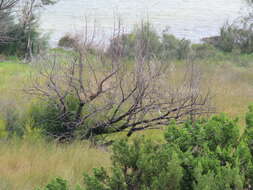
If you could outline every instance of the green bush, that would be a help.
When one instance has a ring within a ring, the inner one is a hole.
[[[7,133],[9,138],[14,137],[22,137],[24,134],[24,124],[22,120],[22,116],[20,114],[16,109],[15,107],[11,107],[11,106],[6,108],[4,114],[4,119],[5,129]]]
[[[225,24],[220,30],[220,36],[214,38],[213,37],[214,41],[209,42],[219,49],[226,52],[231,52],[238,51],[241,53],[248,54],[253,53],[253,29],[250,23],[241,23],[239,26],[234,24],[230,25],[231,24]]]
[[[127,34],[123,34],[112,39],[111,38],[110,44],[107,50],[107,54],[111,56],[119,56],[131,58],[135,58],[137,56],[141,56],[146,58],[149,59],[153,57],[158,55],[159,49],[161,45],[160,38],[157,33],[151,25],[150,23],[144,23],[140,26],[136,26],[135,28],[131,33]]]
[[[73,48],[75,46],[76,40],[69,34],[64,35],[59,41],[58,44],[59,47],[68,48]]]
[[[153,27],[148,23],[136,27],[131,33],[127,34],[123,34],[115,38],[111,39],[110,44],[106,52],[110,55],[118,55],[124,57],[130,58],[134,58],[137,56],[141,56],[147,59],[156,58],[164,60],[170,59],[185,59],[189,55],[191,47],[190,41],[184,39],[180,40],[174,36],[170,34],[164,33],[161,38]]]
[[[253,106],[250,106],[246,118],[247,127],[244,133],[240,135],[240,127],[237,119],[232,120],[224,114],[213,117],[207,120],[203,120],[193,123],[188,122],[183,125],[178,125],[172,123],[165,134],[166,143],[158,144],[153,141],[142,138],[137,138],[132,141],[121,140],[114,144],[112,158],[112,167],[109,172],[104,168],[98,168],[93,170],[93,175],[84,174],[84,184],[83,188],[79,186],[77,189],[90,190],[161,190],[174,190],[178,189],[183,190],[240,190],[251,189],[253,182],[252,143]],[[54,190],[66,190],[63,188],[55,188]]]
[[[250,148],[252,155],[253,153],[253,104],[249,106],[249,111],[246,115],[246,124],[245,137],[248,144]]]
[[[158,53],[159,53],[159,58],[162,59],[166,60],[167,59],[185,59],[189,55],[191,47],[190,45],[190,41],[184,39],[180,40],[175,37],[175,36],[170,34],[164,33],[161,40],[161,46]]]
[[[238,124],[238,120],[232,120],[223,115],[213,117],[209,120],[196,123],[194,125],[190,124],[186,124],[182,127],[174,125],[170,127],[165,135],[167,142],[172,146],[178,147],[182,153],[183,165],[185,173],[182,183],[182,189],[224,189],[225,187],[228,189],[243,189],[252,184],[253,171],[252,158],[249,147],[245,140],[240,136],[240,127]]]
[[[51,181],[47,186],[46,184],[46,187],[42,189],[40,188],[35,189],[37,190],[69,190],[69,188],[66,180],[64,180],[60,178],[56,178],[56,179]]]
[[[46,136],[56,138],[66,138],[74,135],[74,131],[71,127],[71,123],[74,119],[74,112],[76,111],[77,103],[73,97],[67,97],[68,101],[67,100],[68,106],[68,110],[70,110],[67,114],[63,115],[62,116],[62,111],[60,107],[59,108],[55,102],[49,101],[45,103],[38,102],[31,107],[30,113],[30,117],[33,122],[34,127],[37,128],[41,129],[43,134]]]
[[[222,50],[226,52],[232,52],[236,45],[236,35],[237,31],[233,26],[226,24],[220,30],[220,37],[216,46]]]
[[[95,117],[91,119],[86,119],[84,123],[77,128],[73,127],[78,121],[76,119],[76,113],[78,110],[79,102],[75,97],[70,95],[65,97],[66,101],[65,100],[67,112],[63,112],[62,108],[55,102],[49,100],[48,102],[37,102],[33,104],[29,112],[28,120],[29,118],[32,122],[32,128],[38,129],[44,136],[62,141],[67,140],[72,140],[76,138],[86,139],[90,137],[87,133],[90,127],[94,126],[97,121]],[[81,114],[88,114],[91,112],[85,108]],[[99,114],[98,119],[103,118]]]
[[[175,190],[180,188],[180,182],[183,175],[183,172],[180,161],[176,152],[169,149],[165,149],[161,146],[141,138],[142,139],[135,139],[132,144],[128,144],[125,140],[120,141],[113,146],[113,155],[112,157],[113,165],[110,176],[103,168],[99,169],[94,169],[94,176],[89,176],[85,174],[84,182],[87,190],[97,189],[106,190],[106,189],[110,190],[123,189],[121,190],[134,189],[138,189],[142,190],[147,189],[157,190],[162,189],[168,189]]]
[[[33,127],[34,123],[34,122],[29,116],[24,113],[21,114],[16,108],[16,107],[9,106],[4,109],[3,110],[1,114],[3,119],[2,118],[2,123],[0,119],[0,139],[7,139],[14,138],[30,140],[34,142],[37,140],[40,140],[42,136],[40,135],[42,134],[41,130]]]
[[[12,28],[7,34],[11,40],[7,43],[0,44],[0,52],[4,54],[9,56],[14,55],[19,57],[24,58],[25,55],[27,51],[27,36],[24,29],[21,24],[17,24],[12,27]],[[33,28],[31,32],[31,33],[32,53],[35,55],[44,50],[48,47],[48,41],[47,36],[44,35],[44,36],[40,34],[37,30],[37,28]]]

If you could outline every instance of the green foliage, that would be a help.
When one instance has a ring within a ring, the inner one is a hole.
[[[28,37],[26,33],[26,29],[23,27],[22,23],[18,23],[13,26],[11,30],[9,30],[7,34],[11,40],[7,43],[0,44],[0,52],[10,56],[10,55],[14,55],[23,58],[25,55],[27,51],[27,45]],[[38,32],[38,28],[37,24],[34,24],[31,30],[30,34],[32,46],[32,52],[35,56],[37,54],[48,47],[48,44],[47,37],[42,35]]]
[[[44,6],[56,3],[56,0],[38,0],[34,1],[25,1],[22,3],[17,3],[18,6],[22,5],[20,13],[12,13],[16,11],[8,11],[8,14],[4,13],[1,13],[0,18],[0,27],[4,29],[4,38],[8,39],[3,42],[5,43],[0,43],[0,52],[9,56],[12,55],[27,59],[29,54],[35,55],[44,50],[48,47],[48,41],[47,36],[42,34],[39,30],[38,19],[38,10]],[[17,7],[12,8],[17,10]],[[2,29],[1,34],[2,36]]]
[[[249,107],[249,111],[246,115],[246,119],[245,117],[246,123],[245,137],[247,141],[247,144],[248,142],[252,155],[253,153],[253,105],[252,103]]]
[[[69,190],[69,188],[66,180],[64,180],[61,178],[56,178],[56,179],[51,181],[47,186],[46,184],[46,187],[42,189],[40,188],[35,189],[37,190]]]
[[[229,119],[226,115],[223,114],[219,116],[215,116],[211,119],[206,121],[199,121],[193,125],[190,123],[185,123],[184,127],[173,125],[171,126],[165,135],[166,140],[170,143],[177,144],[182,151],[187,151],[191,147],[195,149],[196,145],[202,147],[202,148],[206,147],[212,151],[216,150],[218,146],[221,147],[230,146],[234,147],[237,144],[240,137],[240,129],[237,123],[237,119],[233,120]]]
[[[32,127],[37,129],[44,134],[44,136],[51,138],[55,138],[61,140],[77,138],[85,139],[87,134],[88,129],[93,126],[97,121],[95,117],[91,119],[86,119],[84,123],[77,128],[73,127],[77,122],[76,117],[78,110],[79,102],[75,97],[70,95],[65,97],[66,109],[64,112],[57,102],[52,101],[44,102],[38,102],[32,105],[28,118],[32,121]],[[90,112],[85,106],[81,114],[90,114]],[[98,115],[99,119],[103,116]]]
[[[225,25],[221,28],[220,33],[220,38],[218,42],[217,47],[221,49],[226,52],[232,52],[233,48],[234,49],[236,41],[236,31],[234,27],[233,29],[233,27],[229,25]]]
[[[134,30],[131,33],[127,34],[123,34],[112,39],[111,40],[110,44],[107,50],[107,53],[112,56],[121,56],[131,58],[133,58],[137,56],[141,56],[146,58],[149,59],[153,57],[158,54],[159,48],[161,44],[160,41],[159,37],[154,29],[151,25],[150,23],[144,23],[140,26],[136,26]]]
[[[6,139],[8,137],[8,133],[5,127],[5,126],[4,122],[0,120],[0,139]]]
[[[196,190],[201,189],[243,189],[249,185],[252,185],[252,156],[250,153],[248,145],[240,138],[239,127],[236,120],[232,120],[224,115],[219,115],[205,121],[201,121],[195,124],[188,123],[183,126],[171,125],[165,135],[165,137],[168,143],[164,145],[158,145],[153,142],[142,139],[135,139],[131,145],[125,141],[121,141],[114,145],[112,158],[113,164],[112,173],[110,176],[103,168],[99,169],[94,169],[94,176],[85,175],[85,182],[87,190],[96,189],[106,190],[115,189],[182,189],[192,189]]]
[[[8,137],[21,137],[24,133],[23,127],[23,123],[21,119],[21,115],[19,114],[15,108],[10,106],[11,107],[6,108],[6,110],[4,114],[4,118],[5,128],[8,134]]]
[[[58,44],[59,47],[68,48],[73,48],[76,42],[76,40],[69,34],[64,35],[59,41]]]
[[[253,53],[253,34],[252,25],[248,23],[245,20],[245,23],[241,23],[239,26],[235,25],[225,24],[220,30],[220,34],[215,41],[212,42],[215,46],[223,51],[227,52],[231,52],[238,51],[241,53],[245,53],[248,54]]]
[[[248,107],[249,109],[249,111],[246,115],[246,124],[248,129],[253,128],[253,104],[252,104]]]
[[[73,97],[67,97],[68,108],[69,112],[63,115],[62,116],[62,111],[60,107],[58,107],[56,103],[51,101],[49,101],[45,103],[41,103],[41,102],[34,104],[31,108],[30,113],[30,117],[33,122],[33,127],[41,129],[43,134],[50,137],[59,138],[66,136],[73,135],[73,130],[70,126],[66,126],[66,124],[71,124],[71,123],[74,119],[74,113],[77,109],[76,110],[77,102]]]
[[[158,56],[162,59],[186,59],[190,52],[190,41],[184,39],[180,40],[178,39],[174,36],[170,34],[164,33],[162,37],[162,41],[161,46],[159,52],[160,55]]]
[[[121,140],[114,144],[112,158],[112,167],[109,172],[104,168],[97,168],[93,170],[93,175],[84,174],[84,187],[79,187],[79,190],[155,190],[177,190],[239,190],[251,189],[253,183],[253,165],[251,146],[252,136],[253,107],[250,106],[246,118],[247,127],[244,134],[240,134],[240,127],[237,119],[230,119],[224,113],[218,116],[214,116],[207,120],[201,120],[194,123],[188,122],[183,125],[179,125],[172,123],[165,134],[166,143],[162,144],[158,144],[153,141],[142,138],[137,138],[130,142],[126,140]]]
[[[147,58],[145,59],[158,58],[163,60],[172,59],[185,59],[190,52],[191,47],[190,45],[190,41],[184,39],[180,40],[174,36],[170,34],[165,33],[160,37],[150,23],[145,23],[140,26],[136,26],[132,32],[128,34],[124,34],[115,38],[111,40],[110,45],[107,51],[109,55],[116,55],[119,50],[121,50],[120,56],[131,58],[135,58],[137,56],[141,56]]]
[[[0,139],[3,138],[3,139],[12,138],[20,138],[33,141],[34,142],[41,139],[41,134],[42,134],[41,130],[33,127],[34,123],[33,120],[24,114],[19,114],[21,113],[17,111],[15,107],[8,106],[10,107],[5,108],[3,112],[3,120],[0,124]]]
[[[231,120],[225,114],[213,117],[209,120],[205,121],[201,121],[193,125],[188,123],[183,126],[172,125],[168,130],[165,137],[170,146],[178,147],[182,153],[183,163],[185,174],[182,183],[183,184],[182,189],[235,189],[243,189],[247,186],[252,184],[252,175],[253,169],[252,160],[252,156],[248,145],[240,135],[240,127],[238,124],[238,120]]]

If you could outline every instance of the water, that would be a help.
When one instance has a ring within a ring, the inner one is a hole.
[[[247,4],[242,0],[60,0],[57,4],[49,7],[44,11],[41,17],[41,28],[46,32],[51,34],[51,42],[54,46],[60,37],[67,33],[71,33],[79,31],[85,26],[84,21],[86,16],[88,23],[88,27],[91,29],[96,19],[96,25],[99,31],[103,31],[104,38],[108,38],[112,31],[115,21],[119,17],[120,17],[127,31],[131,30],[134,25],[144,19],[149,19],[153,24],[156,29],[160,32],[167,27],[169,27],[169,31],[180,38],[187,38],[194,42],[199,42],[201,38],[218,34],[219,28],[228,20],[232,21],[247,12]]]

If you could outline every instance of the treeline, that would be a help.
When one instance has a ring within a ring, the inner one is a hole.
[[[185,39],[178,39],[174,36],[166,32],[164,32],[159,36],[150,23],[142,24],[145,30],[139,30],[143,27],[137,27],[130,33],[119,36],[113,36],[110,41],[110,44],[106,51],[109,53],[119,48],[123,49],[120,56],[133,58],[137,47],[136,45],[137,39],[141,36],[143,41],[149,41],[148,45],[144,51],[149,57],[152,56],[163,60],[174,59],[186,59],[186,57],[190,56],[193,49],[195,54],[205,57],[208,56],[212,57],[215,53],[214,47],[222,51],[227,52],[252,53],[253,49],[252,41],[253,37],[252,22],[251,15],[235,23],[231,24],[225,24],[220,30],[219,36],[202,39],[207,45],[191,45],[190,41]],[[42,35],[39,29],[39,16],[44,6],[56,3],[56,1],[48,0],[1,0],[0,15],[0,24],[1,28],[0,37],[0,53],[7,55],[14,55],[29,61],[31,60],[33,56],[48,48],[48,36]],[[71,35],[67,35],[61,38],[58,45],[65,48],[70,48],[72,47],[76,37]]]
[[[43,50],[47,49],[47,37],[41,34],[39,30],[39,15],[42,7],[48,5],[56,3],[51,0],[1,0],[0,3],[1,4],[0,11],[0,25],[1,29],[0,34],[0,53],[8,56],[13,55],[23,58],[27,61],[31,60],[34,54],[39,54]]]
[[[147,58],[154,58],[165,61],[172,60],[199,59],[213,58],[219,56],[221,52],[230,53],[231,56],[241,54],[249,54],[253,53],[253,42],[252,14],[247,17],[243,17],[238,21],[231,24],[227,23],[222,26],[218,36],[203,38],[201,44],[192,44],[190,40],[177,38],[173,35],[165,31],[160,36],[150,22],[143,22],[135,27],[130,33],[120,33],[120,35],[114,35],[110,40],[109,46],[106,48],[105,52],[109,55],[113,54],[117,51],[121,52],[116,56],[127,58],[134,59],[139,47],[146,43],[146,45],[143,50],[143,56]],[[63,48],[74,49],[76,41],[80,40],[78,37],[70,34],[67,34],[59,40],[58,46]],[[138,42],[142,43],[138,44]]]

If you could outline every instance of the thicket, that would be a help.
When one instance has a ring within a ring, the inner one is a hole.
[[[63,37],[62,36],[58,42],[58,47],[63,48],[71,49],[75,47],[76,41],[77,39],[70,34],[65,34]]]
[[[110,170],[103,168],[95,168],[93,175],[84,174],[83,186],[78,185],[75,190],[149,190],[158,190],[162,189],[167,190],[210,190],[242,190],[251,189],[253,182],[253,151],[252,147],[253,125],[253,106],[249,106],[249,111],[246,115],[246,125],[245,130],[241,133],[241,127],[238,123],[238,119],[231,119],[223,114],[207,119],[200,120],[194,123],[188,122],[183,125],[177,125],[173,123],[169,126],[165,135],[166,143],[161,144],[144,138],[137,138],[129,142],[126,140],[121,140],[114,144],[112,158],[112,166]],[[69,190],[68,182],[60,178],[56,178],[42,190]]]
[[[253,30],[252,19],[252,15],[249,16],[244,18],[240,20],[231,24],[227,23],[225,24],[221,27],[219,36],[207,38],[203,40],[207,42],[208,43],[214,45],[216,48],[221,50],[225,52],[238,52],[244,54],[248,54],[253,53]]]
[[[110,57],[116,50],[121,52],[118,56],[126,58],[132,59],[136,58],[136,51],[142,46],[146,46],[143,50],[143,55],[148,59],[155,59],[167,62],[173,60],[199,59],[212,59],[223,60],[227,53],[229,53],[228,57],[233,58],[241,54],[249,54],[253,53],[253,34],[252,25],[247,18],[243,23],[237,24],[225,24],[220,30],[220,35],[203,39],[204,44],[192,44],[189,40],[176,38],[175,36],[167,32],[163,32],[160,36],[154,28],[150,23],[144,23],[135,27],[135,28],[132,32],[119,35],[116,36],[111,39],[109,46],[106,51]],[[68,38],[62,38],[63,42],[65,39],[68,44]]]
[[[5,55],[10,56],[14,55],[20,58],[25,58],[25,54],[27,53],[27,45],[28,37],[25,32],[25,30],[21,23],[17,23],[19,24],[14,24],[11,28],[7,33],[7,34],[10,39],[7,43],[0,44],[0,52]],[[33,55],[36,55],[43,50],[45,50],[48,46],[47,36],[42,36],[38,31],[37,25],[32,28],[31,34],[32,48],[31,50]]]
[[[142,57],[145,57],[149,59],[154,58],[162,59],[163,60],[184,59],[188,57],[190,53],[191,48],[191,44],[189,40],[183,39],[178,39],[173,35],[165,32],[160,36],[154,28],[150,23],[147,22],[140,25],[137,25],[133,31],[127,34],[122,34],[112,38],[108,47],[107,52],[110,56],[116,50],[120,48],[122,53],[119,55],[123,57],[135,58],[136,52],[141,47],[139,46],[144,46],[143,50]]]

